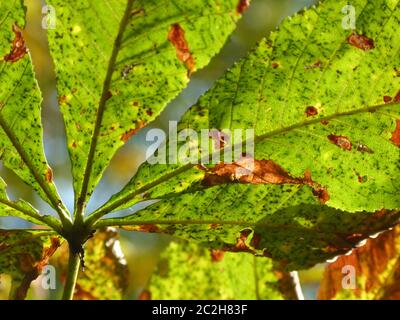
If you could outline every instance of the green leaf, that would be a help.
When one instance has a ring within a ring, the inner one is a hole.
[[[198,242],[206,246],[227,251],[240,251],[264,255],[282,263],[289,270],[305,269],[338,255],[345,254],[368,236],[392,226],[399,220],[400,211],[389,211],[349,213],[319,205],[306,205],[307,197],[312,198],[312,194],[301,190],[297,191],[299,195],[291,205],[284,204],[285,200],[279,198],[281,194],[272,194],[263,186],[229,186],[210,189],[193,194],[187,194],[180,197],[157,203],[128,217],[101,220],[95,225],[99,227],[111,225],[134,231],[163,233]],[[282,187],[281,192],[289,195],[290,187]],[[237,194],[247,194],[246,199],[237,197]]]
[[[101,221],[98,226],[160,225],[160,231],[191,239],[196,239],[209,245],[232,248],[243,230],[254,239],[268,256],[285,261],[289,269],[305,268],[347,251],[368,235],[393,225],[398,217],[398,212],[380,211],[400,208],[399,152],[400,108],[400,57],[398,53],[400,46],[400,5],[398,1],[372,1],[360,0],[352,2],[357,14],[357,30],[343,30],[341,9],[348,2],[327,0],[284,21],[279,30],[263,41],[244,59],[237,64],[193,107],[184,115],[178,129],[189,128],[198,131],[205,128],[228,129],[255,129],[254,167],[250,170],[247,165],[251,158],[243,158],[231,163],[202,166],[181,163],[166,165],[145,163],[129,184],[88,219],[92,221],[111,211],[122,209],[144,200],[163,199],[158,203],[125,218]],[[201,147],[202,160],[207,159],[208,142]],[[225,139],[225,148],[232,147],[235,141]],[[220,224],[226,227],[214,228],[209,226]]]
[[[188,300],[216,299],[220,300],[241,299],[249,300],[260,299],[282,299],[283,295],[280,291],[283,287],[284,273],[276,271],[272,261],[266,258],[252,256],[234,253],[225,253],[221,251],[210,250],[194,244],[183,242],[172,242],[162,254],[156,271],[152,276],[149,287],[145,292],[153,299],[158,300],[162,299]]]
[[[9,199],[6,192],[6,185],[4,181],[0,177],[0,217],[11,216],[21,218],[23,219],[39,225],[45,225],[53,227],[55,230],[59,230],[61,226],[58,220],[51,216],[43,216],[39,214],[39,212],[28,203],[22,200],[16,202]]]
[[[129,274],[128,266],[120,246],[119,236],[115,229],[110,228],[97,231],[92,239],[89,240],[85,246],[84,268],[80,272],[78,278],[74,296],[74,300],[120,300],[124,298],[124,294],[128,286]],[[53,261],[59,268],[62,278],[66,276],[67,271],[68,251],[66,247]]]
[[[237,0],[221,1],[186,0],[160,1],[153,0],[127,1],[112,0],[100,3],[89,0],[83,0],[70,3],[59,0],[49,0],[48,4],[54,6],[57,14],[57,28],[53,31],[49,29],[49,40],[51,52],[55,61],[60,105],[66,125],[69,152],[71,157],[75,191],[79,205],[76,209],[80,212],[115,152],[138,130],[158,116],[163,108],[186,86],[192,73],[208,64],[210,58],[218,52],[233,29],[240,13],[236,12]]]
[[[40,230],[0,230],[0,274],[9,274],[12,278],[12,286],[10,296],[13,299],[24,299],[32,281],[36,279],[41,274],[43,266],[47,265],[49,259],[54,253],[60,245],[61,241],[59,237],[52,231]]]
[[[333,263],[327,266],[321,284],[318,295],[320,299],[349,299],[353,300],[357,299],[370,300],[398,300],[400,297],[400,288],[399,284],[400,274],[400,258],[399,254],[400,246],[400,227],[396,226],[393,230],[384,233],[377,238],[369,239],[364,246],[356,249],[349,255],[340,257]]]
[[[4,165],[15,172],[22,180],[34,188],[40,195],[44,199],[61,213],[65,211],[62,205],[54,184],[52,170],[48,165],[45,157],[42,143],[43,133],[41,122],[41,94],[34,75],[31,59],[22,36],[21,30],[25,25],[25,10],[22,1],[1,1],[0,6],[0,157]]]
[[[243,183],[302,184],[313,190],[320,201],[332,207],[352,212],[367,210],[371,212],[384,208],[395,209],[400,207],[399,151],[400,107],[400,60],[399,49],[400,6],[398,1],[375,1],[359,0],[352,3],[356,10],[357,29],[353,31],[343,29],[341,9],[348,2],[325,0],[319,5],[285,20],[277,31],[257,46],[249,56],[238,63],[184,116],[179,128],[191,128],[197,130],[205,128],[228,129],[255,129],[255,158],[260,169],[240,179],[231,166],[224,175],[218,172],[223,166],[211,168],[206,172],[191,164],[150,165],[145,163],[129,184],[93,215],[98,218],[109,212],[125,208],[143,200],[167,197],[212,185],[208,175],[223,182],[229,181],[228,176],[232,176],[232,182]],[[268,169],[279,181],[268,181],[265,177]],[[264,182],[254,182],[249,178],[253,173]],[[354,43],[364,43],[363,49],[358,48]],[[202,151],[206,150],[207,144],[202,146]],[[236,162],[238,168],[244,165]]]

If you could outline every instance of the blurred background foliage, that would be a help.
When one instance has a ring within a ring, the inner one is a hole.
[[[307,6],[311,5],[316,1],[310,0],[252,0],[251,6],[239,23],[236,30],[223,49],[206,68],[194,74],[189,85],[166,109],[154,123],[137,134],[115,155],[88,207],[89,212],[100,206],[113,194],[121,189],[135,173],[138,167],[145,159],[145,150],[146,146],[145,135],[150,128],[167,128],[169,120],[178,120],[185,110],[189,107],[236,61],[242,57],[262,38],[269,35],[284,18]],[[63,121],[58,106],[54,72],[52,60],[49,54],[46,36],[46,30],[42,29],[42,21],[44,17],[42,11],[45,1],[37,0],[24,0],[27,7],[27,23],[24,33],[34,64],[37,77],[43,96],[42,113],[44,128],[44,142],[46,155],[53,169],[55,180],[61,195],[68,207],[72,210],[74,197]],[[130,283],[126,298],[134,300],[146,285],[159,257],[159,253],[169,242],[169,237],[133,232],[122,232],[121,237],[122,247],[127,259],[130,272]],[[35,205],[41,212],[52,213],[52,209],[39,198],[29,187],[22,183],[16,175],[3,167],[0,162],[0,174],[7,183],[10,197],[14,199],[23,198]],[[317,266],[310,270],[301,272],[300,276],[306,298],[315,299],[322,272],[322,266]],[[34,285],[29,294],[29,298],[60,298],[62,285],[58,284],[57,289],[44,292],[39,289],[39,285]],[[29,223],[13,218],[0,218],[0,227],[5,228],[18,228],[29,227]],[[0,279],[0,299],[6,299],[9,283],[7,276],[2,275]],[[116,214],[123,215],[134,212],[139,207],[135,207]],[[40,283],[38,278],[36,284]]]

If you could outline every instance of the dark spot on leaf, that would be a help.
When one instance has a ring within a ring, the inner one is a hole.
[[[188,70],[189,76],[195,69],[195,62],[194,58],[191,53],[185,36],[185,32],[180,25],[177,23],[172,25],[168,35],[168,39],[174,46],[176,50],[178,59],[185,63]]]
[[[326,188],[324,188],[320,187],[322,188],[317,188],[313,189],[313,195],[317,197],[321,203],[325,204],[330,198],[329,194]]]
[[[328,125],[329,123],[329,121],[327,120],[322,120],[321,123],[323,125]]]
[[[133,101],[132,105],[135,107],[138,107],[139,106],[139,102],[137,101]]]
[[[222,250],[211,249],[210,251],[211,259],[212,262],[221,262],[223,260],[224,256],[224,251]]]
[[[241,14],[245,12],[248,8],[250,4],[249,5],[249,0],[239,0],[239,2],[236,8],[236,12],[239,14]]]
[[[400,90],[396,95],[393,100],[393,102],[400,102]]]
[[[305,112],[307,117],[309,117],[313,116],[318,115],[318,109],[316,107],[312,106],[309,106],[307,107]]]
[[[12,48],[10,53],[5,56],[4,57],[4,61],[10,62],[14,63],[23,58],[28,52],[25,42],[22,35],[22,32],[19,27],[15,24],[14,24],[12,28],[13,31],[15,35],[14,41],[13,39],[12,44]]]
[[[279,63],[275,62],[273,62],[271,66],[272,66],[273,69],[276,69],[280,66]]]
[[[387,103],[391,102],[392,101],[392,97],[388,96],[384,96],[383,99],[384,102]]]
[[[51,183],[53,180],[53,173],[51,168],[49,167],[48,167],[45,174],[45,178],[48,183]]]
[[[77,146],[76,140],[75,142],[74,140],[71,146],[71,147],[75,149]]]
[[[374,48],[374,41],[364,35],[357,34],[354,30],[353,33],[349,36],[347,40],[349,44],[353,46],[362,50],[366,51],[370,50]]]
[[[332,134],[331,133],[328,137],[328,138],[332,143],[345,150],[350,151],[352,150],[352,144],[349,139],[345,136],[339,136]]]
[[[146,113],[148,116],[152,116],[153,115],[153,111],[151,109],[147,109],[146,112]]]
[[[392,134],[391,141],[398,147],[400,147],[400,119],[396,120],[396,127],[393,133]]]

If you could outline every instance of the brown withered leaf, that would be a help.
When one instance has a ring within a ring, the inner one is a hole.
[[[185,37],[185,32],[183,28],[177,23],[172,25],[170,31],[168,35],[168,40],[173,44],[175,48],[177,53],[178,59],[185,63],[188,70],[189,76],[195,69],[195,60],[190,51],[188,43]]]
[[[219,163],[207,171],[202,182],[203,185],[208,187],[228,183],[259,184],[271,184],[282,185],[280,184],[307,185],[313,189],[313,194],[319,199],[321,203],[326,203],[330,197],[327,189],[312,180],[311,173],[308,169],[304,174],[304,177],[294,178],[283,168],[272,160],[259,160],[248,157],[244,157],[233,163]]]
[[[396,300],[400,299],[400,226],[398,225],[390,231],[387,231],[375,238],[369,238],[364,246],[354,249],[350,255],[341,256],[333,263],[327,266],[324,275],[318,295],[318,299],[372,299],[376,300],[385,299]],[[349,278],[354,273],[354,282]]]

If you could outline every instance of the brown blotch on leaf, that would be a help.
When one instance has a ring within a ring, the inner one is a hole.
[[[75,149],[77,146],[77,145],[76,141],[72,141],[74,142],[71,144],[71,147]]]
[[[220,224],[214,223],[212,224],[210,224],[210,229],[212,230],[217,228],[221,226]]]
[[[366,51],[370,50],[374,48],[374,41],[364,35],[357,34],[354,30],[353,33],[347,38],[347,42],[351,45],[359,49]]]
[[[49,167],[48,167],[45,174],[45,178],[48,183],[51,183],[53,180],[53,172],[51,168]]]
[[[206,171],[202,184],[207,187],[223,184],[232,183],[255,184],[289,184],[308,185],[313,189],[314,195],[318,196],[319,199],[323,204],[329,200],[329,194],[325,188],[312,180],[310,171],[306,171],[303,177],[296,178],[291,176],[288,172],[272,160],[257,160],[250,157],[242,157],[241,159],[233,163],[220,163],[211,168]]]
[[[321,203],[325,204],[330,198],[330,196],[326,188],[316,188],[312,190],[313,194],[313,195],[317,197]]]
[[[224,251],[222,250],[211,249],[210,251],[211,259],[212,262],[221,262],[223,260],[224,256]]]
[[[120,141],[126,142],[142,128],[144,127],[145,123],[141,121],[138,121],[136,124],[136,128],[128,131],[121,135]]]
[[[236,244],[232,245],[226,245],[223,247],[223,251],[236,252],[248,252],[253,254],[257,253],[254,250],[249,247],[246,243],[246,241],[248,237],[251,233],[252,232],[250,229],[246,229],[242,231],[241,232],[239,238],[237,238],[237,240]]]
[[[325,126],[329,124],[329,121],[327,120],[322,120],[321,123],[322,125],[326,125]]]
[[[25,54],[29,53],[23,38],[21,29],[15,24],[14,24],[12,28],[13,31],[15,35],[14,41],[13,39],[12,44],[12,48],[10,53],[5,56],[4,57],[4,61],[11,62],[13,63],[18,61],[19,60],[24,58]]]
[[[133,101],[132,104],[134,107],[138,107],[139,106],[139,102],[137,101]]]
[[[287,171],[286,171],[272,160],[258,160],[248,157],[244,157],[236,162],[227,164],[223,163],[217,164],[214,168],[210,169],[210,173],[206,173],[203,181],[203,185],[208,186],[212,186],[220,184],[236,182],[238,183],[261,184],[302,184],[304,179],[291,177]]]
[[[394,96],[393,102],[400,102],[400,91],[398,91],[398,92],[395,97]]]
[[[308,106],[305,111],[307,117],[310,117],[318,115],[318,109],[316,107],[312,106]]]
[[[310,70],[318,68],[322,68],[323,65],[321,61],[319,59],[318,61],[311,65],[307,66],[304,67],[305,70]]]
[[[392,134],[391,141],[398,147],[400,147],[400,119],[396,120],[396,127]]]
[[[146,113],[148,116],[152,116],[153,115],[153,111],[151,109],[147,109],[146,112]]]
[[[280,66],[279,63],[275,62],[274,61],[271,65],[273,69],[276,69]]]
[[[236,12],[239,14],[241,14],[245,12],[249,7],[250,3],[249,4],[249,0],[239,0],[239,2],[236,8]]]
[[[58,100],[59,105],[62,105],[67,103],[68,99],[66,95],[63,95],[59,97]]]
[[[168,35],[168,39],[174,46],[176,50],[178,59],[185,63],[186,67],[187,67],[189,76],[195,69],[195,60],[190,51],[187,41],[185,37],[185,32],[183,28],[177,23],[172,25]]]
[[[329,134],[331,135],[328,135],[328,138],[332,143],[345,150],[350,151],[352,150],[352,144],[349,139],[345,136],[338,136],[333,134]]]
[[[384,102],[387,103],[391,102],[392,101],[392,97],[388,96],[384,96],[383,99]]]

